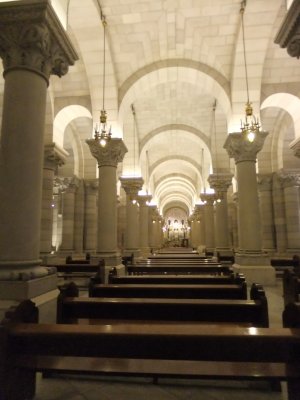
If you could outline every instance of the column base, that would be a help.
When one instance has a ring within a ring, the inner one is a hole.
[[[93,264],[98,262],[95,260],[104,259],[105,263],[105,266],[114,267],[119,265],[122,264],[122,258],[119,252],[110,252],[112,253],[106,252],[96,252],[95,254],[91,254],[91,261]]]
[[[29,281],[48,276],[48,275],[52,275],[56,274],[56,269],[52,267],[40,266],[29,266],[20,264],[12,263],[0,263],[0,281]],[[1,293],[0,296],[1,299]]]
[[[150,256],[151,255],[150,248],[151,247],[144,247],[143,249],[143,246],[140,250],[140,254],[141,258],[146,258]]]
[[[53,274],[39,278],[24,281],[18,280],[0,280],[0,300],[14,300],[19,301],[27,299],[32,299],[45,293],[53,290],[57,289],[57,274]]]
[[[131,256],[133,253],[134,257],[135,258],[140,258],[141,256],[141,250],[136,248],[132,249],[124,249],[123,255],[126,256]]]
[[[243,252],[245,253],[238,252],[235,256],[235,264],[233,264],[233,268],[234,272],[244,273],[247,284],[258,283],[267,286],[274,286],[276,283],[276,272],[274,268],[270,265],[270,259],[268,255],[261,252]]]

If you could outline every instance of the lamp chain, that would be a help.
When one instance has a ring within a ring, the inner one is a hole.
[[[241,14],[242,33],[243,48],[244,62],[245,73],[246,81],[247,99],[247,103],[249,103],[249,95],[248,76],[247,68],[246,55],[245,41],[244,22],[244,14],[246,2],[242,0],[240,12]]]

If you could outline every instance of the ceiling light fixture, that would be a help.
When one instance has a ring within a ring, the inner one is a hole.
[[[104,31],[103,40],[103,86],[102,101],[103,99],[102,109],[100,113],[100,124],[97,123],[95,127],[95,132],[94,139],[99,143],[101,147],[105,147],[110,140],[112,135],[111,128],[107,129],[107,113],[105,109],[105,93],[106,63],[106,30],[107,24],[105,16],[101,12],[101,19]]]
[[[257,133],[259,133],[260,128],[259,119],[253,115],[253,111],[252,104],[249,99],[249,92],[248,77],[246,57],[245,37],[244,24],[244,15],[246,4],[246,0],[241,1],[241,7],[240,11],[241,17],[242,33],[243,53],[244,59],[245,75],[247,95],[247,100],[245,110],[245,119],[244,123],[241,119],[241,129],[240,127],[242,133],[249,142],[254,142]]]

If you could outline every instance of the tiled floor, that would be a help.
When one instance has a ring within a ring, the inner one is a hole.
[[[280,400],[283,398],[281,392],[271,391],[267,384],[254,384],[238,382],[226,382],[175,380],[160,380],[159,384],[155,385],[150,379],[130,379],[114,378],[106,379],[102,377],[88,378],[73,377],[61,379],[42,379],[39,374],[35,400]],[[281,326],[281,315],[283,308],[282,290],[281,281],[278,280],[276,287],[266,287],[269,306],[270,327]]]

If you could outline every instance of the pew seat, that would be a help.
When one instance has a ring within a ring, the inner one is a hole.
[[[289,400],[299,400],[300,378],[300,329],[278,328],[251,328],[214,325],[182,324],[132,324],[92,325],[38,324],[34,317],[32,321],[29,316],[36,313],[27,312],[24,319],[28,322],[23,322],[20,313],[15,319],[12,312],[0,326],[0,396],[5,399],[14,400],[33,400],[35,393],[35,375],[36,371],[61,373],[147,376],[157,379],[161,377],[219,379],[240,380],[266,380],[278,383],[287,380]],[[32,302],[26,301],[26,307],[35,307]]]

